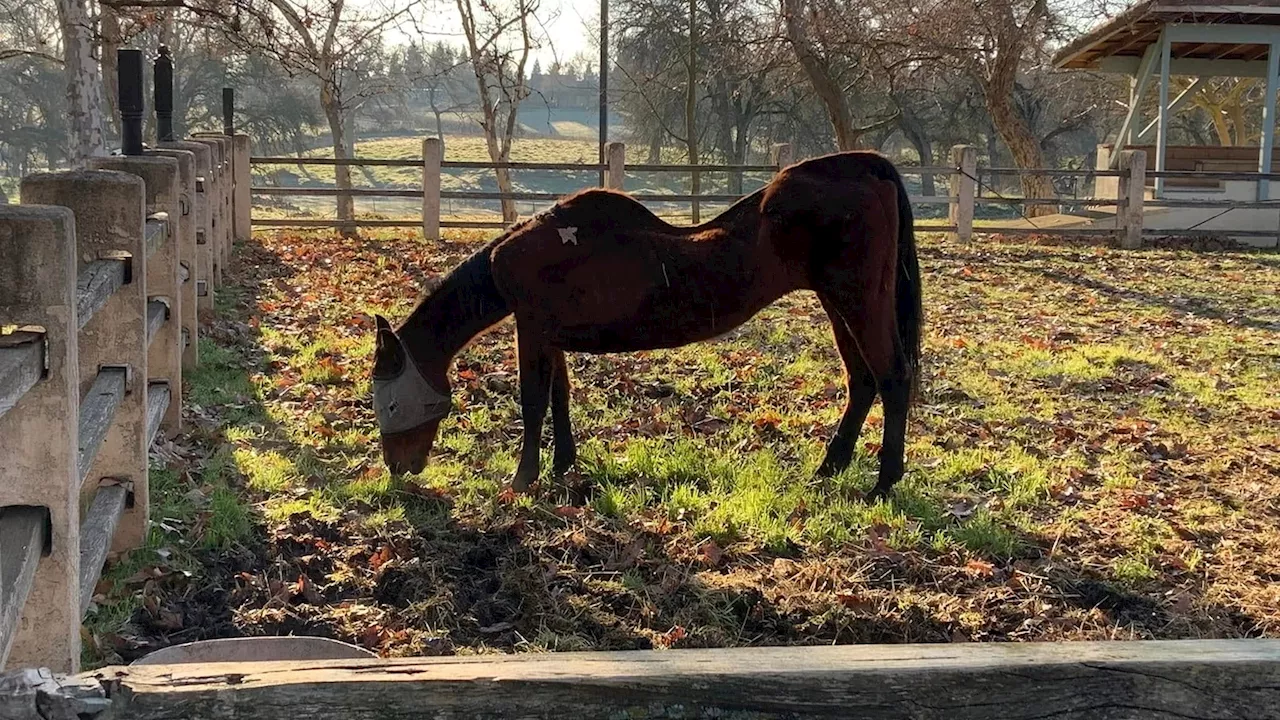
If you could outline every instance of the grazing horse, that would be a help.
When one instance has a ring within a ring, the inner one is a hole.
[[[612,353],[675,347],[715,338],[737,327],[782,296],[798,289],[815,291],[830,320],[847,375],[848,403],[817,474],[827,478],[850,465],[861,426],[878,393],[885,407],[878,482],[871,495],[884,496],[903,475],[906,422],[919,371],[921,348],[921,287],[910,204],[900,176],[891,162],[876,153],[845,152],[803,161],[782,170],[765,188],[743,198],[712,221],[693,227],[672,227],[625,194],[595,188],[561,199],[552,209],[510,227],[436,283],[397,330],[378,316],[372,396],[386,464],[393,474],[421,472],[450,403],[449,367],[454,356],[475,337],[510,315],[515,315],[524,445],[511,486],[522,493],[539,477],[539,439],[549,404],[554,432],[554,474],[563,475],[577,459],[568,407],[570,394],[565,352]]]

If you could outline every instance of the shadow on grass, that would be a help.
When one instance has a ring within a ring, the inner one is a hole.
[[[537,501],[496,496],[465,506],[453,494],[409,480],[392,481],[371,467],[367,477],[322,470],[346,461],[340,442],[317,447],[298,441],[272,417],[253,376],[272,374],[262,329],[249,322],[267,283],[292,280],[295,271],[257,241],[238,249],[233,286],[222,292],[218,320],[202,344],[202,368],[191,377],[190,436],[204,457],[188,476],[173,473],[155,488],[158,527],[149,548],[114,571],[116,603],[104,602],[95,624],[108,639],[103,653],[127,661],[169,644],[236,635],[299,634],[336,638],[388,654],[448,654],[461,648],[587,650],[675,647],[1069,638],[1088,614],[1103,634],[1161,637],[1254,635],[1258,621],[1242,612],[1208,603],[1198,590],[1184,590],[1179,602],[1198,608],[1195,620],[1162,595],[1170,589],[1157,582],[1126,588],[1070,554],[1054,553],[1056,540],[1016,526],[949,521],[938,501],[906,483],[890,505],[866,509],[871,526],[850,530],[857,537],[825,547],[778,543],[769,547],[734,547],[732,533],[670,532],[660,512],[616,498],[653,479],[601,467],[585,467],[582,483]],[[303,486],[276,491],[248,488],[235,449],[252,448],[309,468]],[[867,540],[877,516],[901,514],[926,550],[899,553],[890,537]],[[991,567],[943,561],[927,545],[943,529],[960,535],[960,546],[995,561]],[[267,499],[298,491],[292,512],[262,513]],[[706,477],[672,478],[668,485],[708,483]],[[594,505],[594,513],[565,508],[555,501]],[[425,282],[428,270],[413,265],[409,273]],[[395,248],[377,242],[376,253],[391,257]]]

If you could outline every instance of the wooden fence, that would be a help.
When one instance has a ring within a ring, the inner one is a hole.
[[[327,720],[355,718],[752,718],[855,718],[931,720],[1154,718],[1280,718],[1280,640],[1194,640],[1186,641],[884,645],[578,653],[536,655],[160,665],[116,667],[70,678],[34,670],[0,677],[0,717],[15,720],[132,718],[138,720],[184,720],[308,718]]]
[[[198,310],[210,311],[236,229],[247,238],[248,203],[236,205],[234,157],[247,173],[248,137],[204,134],[143,151],[139,128],[135,145],[126,144],[123,155],[91,158],[90,169],[29,175],[21,181],[20,205],[0,205],[0,455],[0,664],[74,671],[80,661],[80,625],[109,552],[139,547],[147,537],[149,516],[148,450],[158,433],[177,431],[181,422],[182,372],[198,364]],[[125,124],[142,120],[128,115],[132,99],[140,105],[141,59],[122,55],[121,100]],[[138,78],[125,78],[126,71],[137,69]]]
[[[1208,181],[1280,179],[1280,174],[1173,171],[1154,172],[1146,170],[1146,154],[1140,150],[1122,151],[1118,170],[1038,169],[979,167],[975,147],[960,144],[952,149],[950,166],[898,166],[904,176],[931,176],[944,179],[947,195],[910,195],[914,205],[945,205],[948,211],[946,224],[920,223],[921,230],[949,233],[951,237],[968,242],[975,233],[1019,235],[1114,235],[1123,248],[1140,248],[1143,235],[1192,235],[1207,232],[1196,228],[1157,229],[1144,225],[1144,208],[1280,209],[1280,200],[1244,201],[1235,199],[1147,198],[1147,179],[1191,179]],[[624,143],[610,143],[605,164],[459,161],[444,161],[444,144],[434,137],[423,140],[423,157],[406,159],[263,157],[248,158],[250,166],[325,166],[421,168],[421,188],[354,188],[344,190],[333,187],[253,186],[245,192],[259,196],[292,196],[421,199],[421,218],[397,219],[253,218],[252,225],[267,227],[421,227],[425,239],[439,239],[441,228],[503,228],[504,222],[445,219],[442,215],[442,201],[453,200],[555,202],[562,194],[542,192],[442,191],[442,174],[449,170],[506,168],[515,171],[555,170],[602,174],[605,188],[625,190],[627,173],[681,173],[696,177],[706,173],[773,173],[792,162],[791,145],[775,144],[770,165],[716,165],[626,164]],[[1095,185],[1095,196],[1028,198],[1001,195],[992,189],[997,177],[1043,175],[1056,180]],[[1026,209],[1037,206],[1080,209],[1108,208],[1116,214],[1112,227],[1075,227],[1045,226],[1026,216]],[[641,203],[690,203],[694,222],[698,222],[700,203],[732,203],[743,197],[738,194],[631,193]],[[1009,224],[974,224],[979,205],[1009,207],[1024,217]],[[1223,232],[1233,236],[1277,238],[1280,234],[1280,226],[1273,230],[1243,229]]]

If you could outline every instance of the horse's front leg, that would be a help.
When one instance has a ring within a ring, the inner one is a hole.
[[[541,432],[549,401],[554,367],[552,349],[541,343],[540,334],[535,331],[526,332],[526,327],[517,321],[517,342],[521,395],[521,406],[524,429],[520,461],[512,481],[512,488],[518,492],[526,492],[540,475],[540,446]]]
[[[573,436],[569,412],[570,390],[566,358],[562,350],[551,349],[552,366],[551,397],[550,403],[553,424],[554,448],[553,475],[558,478],[566,474],[576,462],[576,448]]]

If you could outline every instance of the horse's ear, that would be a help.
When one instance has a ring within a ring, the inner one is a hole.
[[[380,315],[375,315],[376,338],[375,347],[375,353],[378,358],[394,358],[402,353],[401,342],[387,320]]]
[[[398,375],[403,367],[406,356],[401,341],[396,335],[387,320],[379,315],[375,315],[376,341],[374,356],[374,376],[391,377]]]

